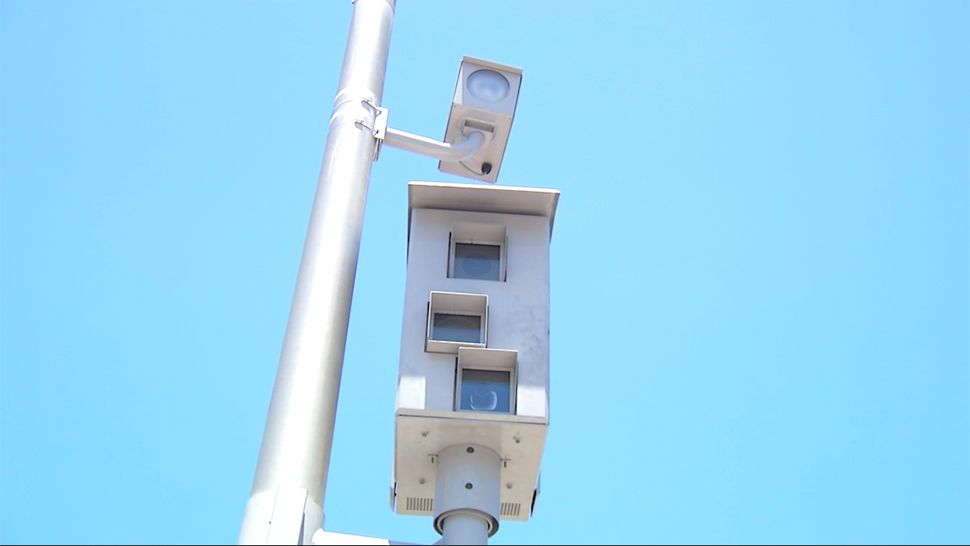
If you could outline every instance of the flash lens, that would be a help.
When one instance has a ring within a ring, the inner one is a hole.
[[[507,79],[501,73],[488,69],[481,69],[474,72],[468,76],[466,85],[469,92],[472,96],[482,101],[492,103],[496,103],[508,96],[510,89],[510,85]]]

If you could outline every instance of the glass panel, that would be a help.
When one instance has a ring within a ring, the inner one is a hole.
[[[500,280],[500,246],[464,243],[455,243],[454,278],[461,278],[487,280]]]
[[[434,313],[431,338],[434,340],[477,343],[481,343],[481,317],[472,315],[462,315],[439,313]]]
[[[462,374],[459,409],[463,410],[510,413],[511,373],[507,371],[462,369]]]

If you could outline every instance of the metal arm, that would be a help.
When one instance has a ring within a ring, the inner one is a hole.
[[[391,128],[387,128],[383,138],[383,144],[397,148],[432,157],[441,161],[447,161],[451,162],[464,160],[473,156],[483,148],[491,136],[490,132],[475,128],[469,128],[464,140],[452,144],[442,142],[423,136]]]

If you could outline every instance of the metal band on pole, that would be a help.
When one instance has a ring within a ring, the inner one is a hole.
[[[323,506],[347,332],[370,172],[377,144],[372,131],[377,106],[381,104],[395,0],[356,0],[344,59],[319,178],[252,489],[239,538],[240,544],[306,544],[323,523]]]

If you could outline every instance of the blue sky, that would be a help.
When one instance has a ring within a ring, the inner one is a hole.
[[[952,2],[640,2],[463,2],[400,0],[394,24],[384,100],[395,128],[441,138],[460,58],[469,54],[524,68],[522,93],[499,183],[562,190],[552,244],[552,421],[542,467],[543,493],[531,522],[504,524],[493,542],[645,543],[970,542],[970,14],[970,2]],[[352,10],[351,2],[43,2],[2,0],[0,17],[0,542],[234,542],[250,490]],[[427,543],[437,540],[429,519],[393,515],[387,505],[393,441],[393,412],[405,270],[407,181],[461,181],[436,171],[436,161],[387,148],[372,172],[326,503],[328,530]]]

